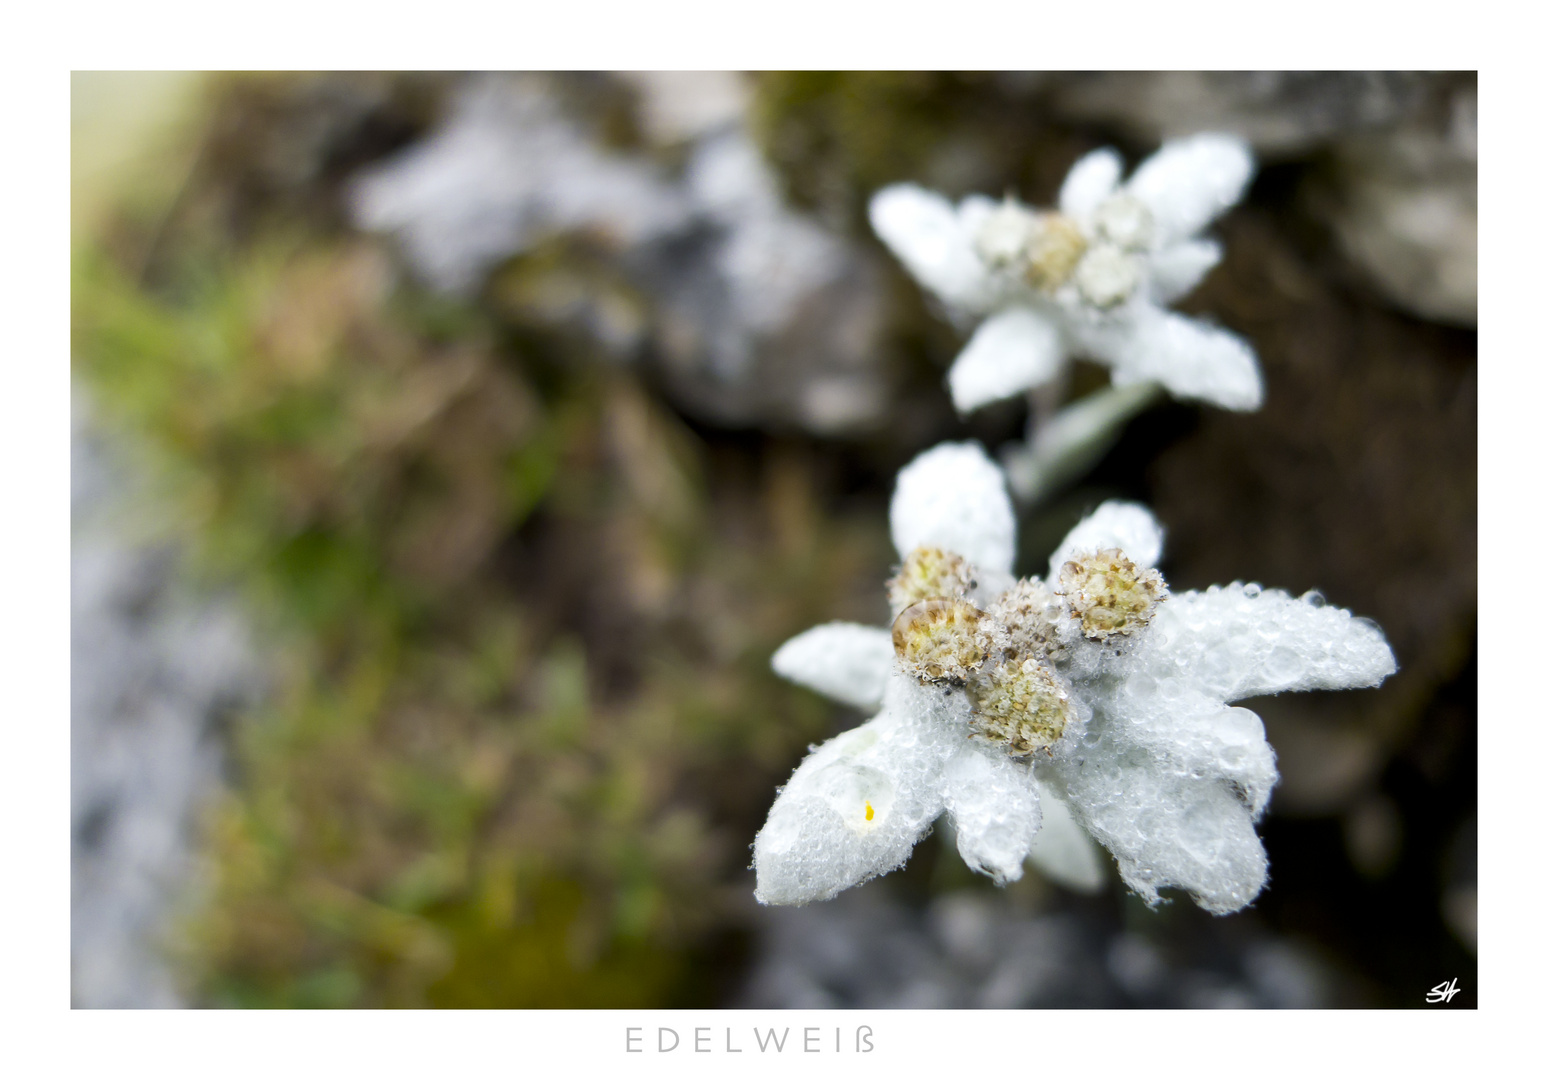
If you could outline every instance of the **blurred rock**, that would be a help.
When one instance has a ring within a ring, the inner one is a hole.
[[[1318,960],[1292,943],[1243,933],[1228,941],[1178,939],[1165,951],[1147,936],[1113,926],[1092,909],[1039,913],[1018,910],[1004,895],[967,890],[942,894],[921,911],[905,905],[883,883],[875,883],[805,908],[762,908],[760,952],[738,1008],[977,1008],[1168,1007],[1311,1008],[1334,1004],[1330,977]]]
[[[1338,136],[1390,125],[1413,113],[1425,96],[1427,76],[1419,72],[1166,72],[1086,72],[1062,77],[1049,95],[1053,109],[1070,120],[1113,123],[1137,137],[1154,141],[1209,130],[1234,132],[1250,140],[1261,155],[1281,157],[1303,154]]]
[[[715,71],[630,71],[617,73],[617,78],[632,89],[638,97],[640,120],[648,138],[662,146],[689,141],[739,122],[748,105],[750,90],[746,76],[739,72]]]
[[[519,257],[563,240],[580,246],[590,258],[567,268],[565,297],[546,302],[570,329],[581,326],[605,353],[652,363],[677,404],[704,418],[727,425],[795,426],[823,434],[865,431],[880,424],[889,402],[878,346],[883,314],[882,278],[872,254],[783,205],[774,177],[737,121],[742,106],[733,82],[712,79],[718,92],[697,97],[678,81],[640,77],[645,128],[663,141],[684,140],[682,168],[674,170],[643,150],[604,149],[561,105],[554,86],[537,76],[477,79],[467,86],[446,121],[429,139],[361,176],[353,191],[353,213],[361,227],[396,235],[411,266],[428,281],[448,291],[473,291],[498,267],[513,260],[514,289],[523,289]],[[517,304],[529,316],[544,309],[525,288]]]
[[[470,291],[492,267],[549,235],[570,230],[589,230],[609,245],[626,249],[685,229],[689,216],[687,201],[658,168],[597,146],[565,114],[537,76],[475,79],[464,88],[445,121],[426,138],[383,165],[371,169],[356,183],[352,198],[353,217],[363,229],[395,233],[412,267],[431,284],[449,291]]]
[[[72,879],[72,1003],[81,1008],[175,1007],[183,1003],[164,957],[172,917],[194,882],[193,827],[198,806],[216,789],[222,767],[221,724],[255,689],[255,660],[240,617],[227,603],[191,598],[176,584],[177,555],[163,545],[136,540],[124,526],[126,476],[111,447],[89,429],[78,391],[72,457],[71,691]]]
[[[1451,96],[1444,126],[1415,123],[1367,137],[1341,140],[1334,150],[1339,181],[1324,210],[1347,255],[1366,272],[1374,284],[1397,304],[1420,317],[1461,325],[1477,325],[1477,86],[1458,88]]]

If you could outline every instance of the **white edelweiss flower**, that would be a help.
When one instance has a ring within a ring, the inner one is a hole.
[[[812,749],[777,798],[753,846],[758,898],[762,903],[804,905],[900,867],[940,815],[949,816],[963,860],[1000,883],[1017,880],[1028,857],[1058,881],[1090,890],[1102,879],[1088,836],[1112,852],[1126,884],[1153,905],[1163,887],[1185,888],[1206,910],[1225,914],[1251,903],[1266,882],[1267,860],[1254,828],[1279,777],[1260,719],[1232,701],[1281,691],[1375,686],[1396,668],[1380,629],[1320,600],[1239,584],[1171,595],[1155,567],[1163,532],[1147,508],[1110,500],[1074,528],[1055,552],[1046,578],[1013,579],[1014,522],[1001,471],[976,444],[945,444],[923,454],[900,473],[891,509],[892,533],[904,565],[889,586],[896,618],[892,631],[842,622],[817,627],[784,644],[772,661],[779,674],[856,706],[880,706],[873,719]]]
[[[1120,185],[1122,162],[1112,149],[1097,150],[1078,161],[1063,182],[1057,211],[1037,211],[1008,198],[1002,203],[971,195],[956,207],[938,194],[910,184],[890,185],[871,198],[870,217],[874,230],[919,281],[957,314],[984,319],[952,366],[948,381],[956,408],[964,413],[1053,380],[1072,356],[1086,356],[1109,365],[1115,385],[1157,381],[1176,397],[1208,402],[1227,409],[1251,411],[1262,405],[1262,381],[1253,349],[1235,334],[1165,309],[1168,304],[1191,291],[1222,256],[1218,243],[1196,235],[1240,199],[1254,171],[1248,144],[1232,135],[1202,134],[1166,143]]]

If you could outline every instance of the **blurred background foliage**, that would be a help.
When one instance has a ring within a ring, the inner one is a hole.
[[[191,1002],[241,1006],[703,1006],[733,1001],[755,946],[747,845],[804,746],[857,719],[771,675],[767,658],[784,638],[822,620],[885,618],[886,502],[895,468],[940,437],[1012,438],[1025,408],[1012,403],[959,422],[939,385],[959,338],[869,240],[863,206],[876,186],[908,178],[951,192],[1015,190],[1046,203],[1076,155],[1111,142],[1137,160],[1161,133],[1068,79],[915,73],[761,75],[747,83],[743,121],[787,200],[870,262],[881,317],[866,343],[883,421],[836,426],[795,412],[716,414],[717,383],[684,366],[680,329],[626,243],[606,229],[556,229],[499,259],[469,288],[434,288],[393,243],[351,224],[354,177],[428,141],[456,111],[464,80],[446,75],[218,76],[183,85],[181,114],[137,170],[77,131],[73,370],[102,424],[123,435],[156,481],[167,533],[190,546],[188,572],[213,587],[235,582],[261,634],[266,691],[230,728],[226,791],[199,823],[206,872],[173,948]],[[1338,205],[1342,139],[1424,122],[1453,83],[1406,88],[1406,111],[1266,143],[1266,164],[1249,203],[1222,224],[1228,259],[1186,306],[1246,334],[1264,359],[1270,408],[1250,418],[1169,405],[1141,418],[1088,481],[1025,523],[1023,563],[1033,565],[1087,506],[1110,494],[1149,499],[1172,530],[1168,578],[1180,589],[1241,577],[1328,596],[1384,624],[1404,672],[1381,691],[1259,703],[1286,777],[1265,830],[1275,882],[1246,921],[1312,942],[1364,1003],[1410,1003],[1409,984],[1477,970],[1458,903],[1476,794],[1474,677],[1476,336],[1453,318],[1422,317],[1361,274],[1319,206]],[[638,80],[553,76],[542,91],[607,154],[633,156],[670,182],[690,169],[697,134],[660,134]],[[1152,916],[1117,894],[1084,901],[1031,881],[1015,904],[1085,906],[1181,951],[1217,932],[1186,903]],[[894,887],[905,896],[984,887],[926,846]],[[804,362],[760,339],[752,370],[795,385]],[[1080,369],[1075,394],[1101,384],[1098,369]]]

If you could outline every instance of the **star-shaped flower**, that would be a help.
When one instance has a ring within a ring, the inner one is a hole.
[[[785,643],[772,662],[781,675],[856,706],[881,706],[873,719],[814,748],[779,794],[753,847],[759,901],[804,905],[895,869],[944,812],[966,864],[1002,883],[1018,879],[1042,823],[1062,826],[1051,862],[1081,858],[1067,832],[1069,819],[1113,853],[1123,880],[1152,905],[1163,887],[1180,886],[1212,913],[1233,912],[1254,900],[1266,882],[1267,860],[1254,829],[1279,775],[1259,717],[1231,702],[1259,694],[1378,685],[1396,666],[1380,629],[1320,600],[1240,583],[1173,595],[1155,568],[1163,533],[1148,509],[1110,500],[1075,527],[1052,556],[1047,579],[1011,577],[1016,525],[1001,471],[976,444],[943,444],[923,454],[900,473],[891,508],[892,539],[904,563],[889,587],[895,618],[891,631],[848,623],[822,625]]]
[[[1166,305],[1189,292],[1222,257],[1219,244],[1196,235],[1241,198],[1255,167],[1245,142],[1227,135],[1204,134],[1166,143],[1121,185],[1122,159],[1110,148],[1090,153],[1075,164],[1061,188],[1058,211],[1036,211],[1008,197],[1001,203],[971,195],[955,208],[944,197],[913,185],[893,185],[875,194],[869,207],[872,227],[920,283],[938,296],[957,317],[985,317],[949,371],[948,382],[956,408],[963,413],[1054,380],[1071,356],[1085,356],[1110,366],[1114,385],[1157,381],[1176,397],[1205,401],[1234,411],[1258,409],[1264,390],[1252,348],[1235,334],[1165,309]]]

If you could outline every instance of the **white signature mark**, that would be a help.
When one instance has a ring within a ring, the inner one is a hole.
[[[1456,978],[1452,978],[1449,983],[1443,983],[1431,988],[1426,997],[1426,1003],[1449,1002],[1459,991]]]

